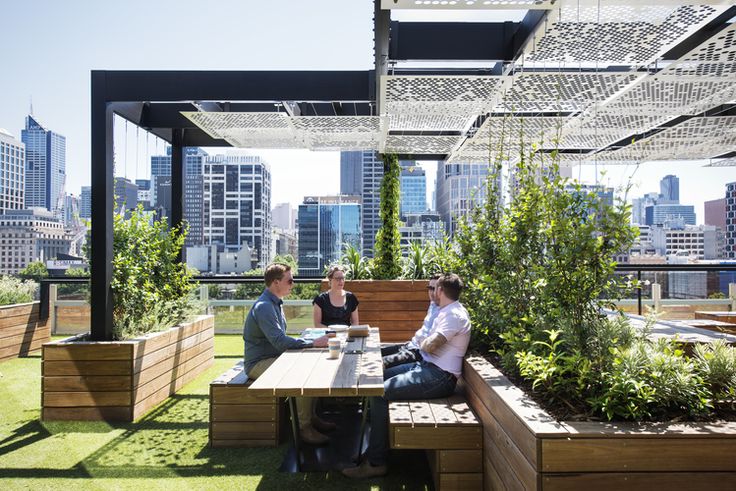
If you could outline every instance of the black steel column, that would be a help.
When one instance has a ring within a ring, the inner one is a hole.
[[[390,11],[381,9],[381,0],[374,0],[374,51],[375,83],[372,88],[372,98],[376,103],[376,115],[380,114],[379,100],[380,76],[388,74],[389,49],[390,45]]]
[[[184,169],[183,129],[173,129],[172,136],[171,177],[171,224],[173,228],[182,225],[183,221]],[[181,251],[178,258],[181,262]]]
[[[113,113],[106,97],[106,74],[100,71],[93,71],[91,75],[91,161],[91,235],[90,260],[92,268],[91,279],[91,316],[90,329],[92,341],[113,340],[113,300],[111,291],[113,250],[113,203],[114,197],[113,126]]]

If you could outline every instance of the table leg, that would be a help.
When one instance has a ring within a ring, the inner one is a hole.
[[[358,464],[360,464],[360,460],[361,456],[364,439],[365,429],[367,421],[367,416],[369,408],[369,401],[368,397],[363,397],[361,402],[362,410],[359,441],[357,454],[358,458]]]
[[[296,398],[292,396],[288,398],[289,402],[289,406],[291,423],[293,436],[293,441],[295,449],[296,456],[296,460],[297,472],[301,472],[301,458],[300,441],[299,428],[298,413],[296,405]]]

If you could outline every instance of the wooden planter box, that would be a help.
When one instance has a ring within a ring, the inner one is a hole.
[[[40,305],[38,301],[30,303],[10,305],[0,307],[0,361],[25,356],[32,352],[40,349],[43,344],[49,341],[50,337],[49,327],[45,321],[39,321],[39,315]]]
[[[650,424],[587,422],[559,422],[543,410],[485,359],[474,357],[465,361],[463,372],[468,402],[481,420],[484,428],[484,489],[594,490],[715,489],[736,489],[736,423],[654,423]]]
[[[426,288],[429,280],[358,280],[356,281],[347,281],[344,288],[355,294],[359,301],[359,315],[361,324],[367,324],[380,328],[381,341],[393,343],[409,341],[417,330],[421,327],[429,305],[429,301]],[[328,284],[326,280],[321,283],[321,291],[328,290]]]
[[[200,316],[195,321],[130,340],[117,342],[98,342],[84,341],[85,334],[42,345],[42,420],[88,420],[133,421],[167,398],[212,365],[214,358],[214,316]]]

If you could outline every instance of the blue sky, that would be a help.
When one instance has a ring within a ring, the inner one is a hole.
[[[22,1],[0,0],[2,63],[0,82],[0,125],[19,138],[32,97],[35,116],[48,127],[67,137],[67,191],[78,194],[81,186],[89,183],[89,71],[95,69],[299,70],[371,70],[373,61],[372,0],[291,0],[271,1],[219,0],[208,2],[185,0],[127,0],[123,2],[83,0],[36,0]],[[333,194],[339,190],[339,155],[333,152],[273,151],[258,151],[271,163],[273,178],[273,203],[289,201],[296,205],[302,196],[312,194]],[[702,216],[702,201],[724,196],[724,183],[736,180],[736,168],[702,169],[702,163],[645,163],[639,168],[633,181],[640,184],[634,195],[658,190],[658,180],[669,172],[681,177],[681,202],[695,205],[699,220]],[[163,144],[130,126],[126,139],[124,123],[116,125],[116,158],[120,175],[127,169],[127,177],[148,177],[148,156],[163,151]],[[610,167],[605,179],[615,186],[627,182],[626,169]],[[596,180],[592,169],[586,168],[579,173],[586,181]],[[434,177],[435,164],[428,165],[430,180]]]

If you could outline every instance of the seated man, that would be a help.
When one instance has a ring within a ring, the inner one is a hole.
[[[266,288],[254,304],[245,321],[243,337],[244,341],[244,369],[248,377],[255,379],[261,375],[273,364],[280,354],[287,350],[315,347],[326,347],[328,343],[326,335],[311,342],[296,339],[286,335],[286,321],[282,306],[284,297],[290,294],[294,282],[290,266],[282,264],[270,264],[265,271],[265,280]],[[309,444],[326,444],[330,439],[319,431],[334,430],[336,424],[319,419],[314,412],[314,398],[297,398],[297,407],[301,440]]]
[[[396,366],[385,371],[384,396],[371,398],[370,403],[371,430],[366,457],[359,466],[342,470],[344,475],[354,478],[365,478],[385,475],[387,471],[388,437],[388,402],[395,400],[412,400],[448,397],[454,392],[458,377],[461,375],[462,364],[470,339],[470,321],[467,311],[458,300],[463,284],[456,274],[445,274],[439,278],[436,287],[439,310],[430,335],[422,342],[421,349],[422,360]]]
[[[409,342],[402,344],[392,345],[381,348],[381,352],[384,370],[401,364],[413,362],[421,360],[420,347],[422,343],[430,334],[431,328],[439,310],[436,300],[435,291],[440,274],[435,274],[431,278],[427,287],[428,294],[430,302],[422,327],[416,331],[415,335]]]

